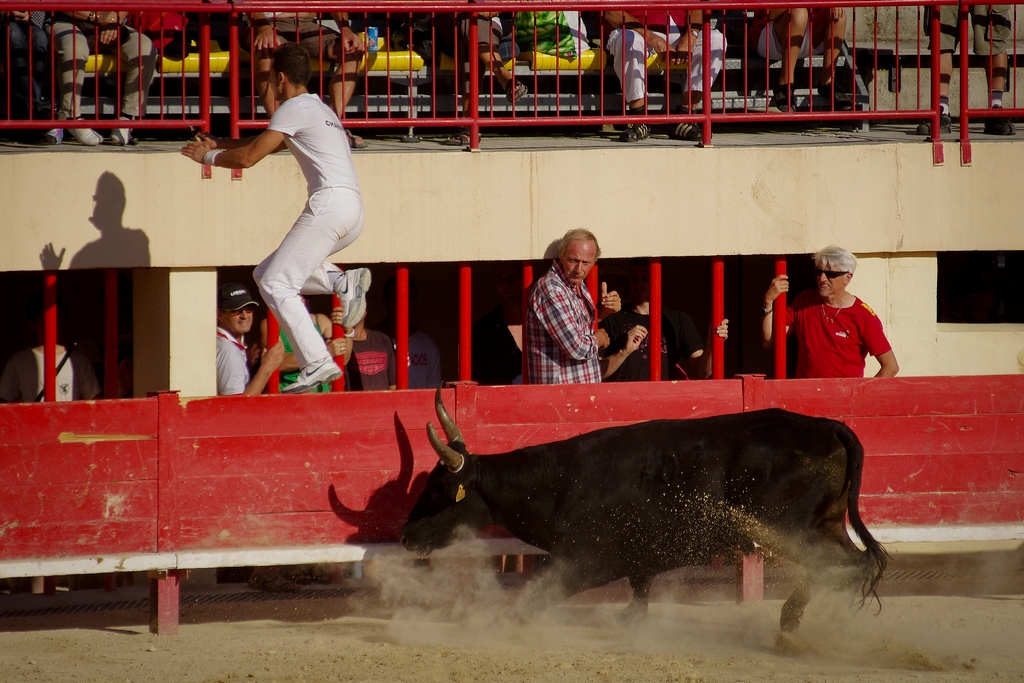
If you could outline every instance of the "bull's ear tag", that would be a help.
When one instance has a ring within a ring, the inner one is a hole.
[[[466,492],[464,486],[461,484],[459,484],[455,497],[455,502],[459,502],[465,498]]]

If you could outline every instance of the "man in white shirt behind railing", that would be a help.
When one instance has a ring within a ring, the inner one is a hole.
[[[606,48],[613,60],[613,68],[621,83],[629,114],[644,114],[646,109],[645,102],[647,95],[647,57],[660,53],[668,67],[682,67],[688,63],[688,79],[683,91],[684,110],[689,111],[688,103],[692,101],[692,109],[700,109],[703,87],[703,61],[702,12],[698,9],[685,14],[662,10],[636,11],[644,20],[637,19],[635,15],[624,11],[603,11],[603,18],[611,29],[606,42]],[[713,82],[723,67],[726,39],[719,30],[711,29],[711,81]],[[644,141],[651,134],[648,123],[634,123],[629,125],[619,138],[624,142]],[[697,125],[682,122],[669,134],[673,139],[700,140],[701,132]]]

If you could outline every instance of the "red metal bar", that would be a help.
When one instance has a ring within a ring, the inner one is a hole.
[[[105,323],[104,328],[104,397],[110,399],[119,398],[118,385],[118,271],[112,267],[104,270]],[[131,388],[126,388],[130,393]]]
[[[230,137],[235,138],[240,137],[240,127],[239,123],[240,115],[239,109],[240,97],[240,69],[238,56],[240,55],[239,26],[239,17],[238,13],[232,13],[229,18],[229,25],[228,34],[230,59],[229,64],[229,96],[231,104],[229,111]]]
[[[649,261],[649,319],[648,342],[650,368],[649,375],[649,381],[662,381],[662,325],[663,319],[662,312],[663,308],[662,287],[662,266],[660,258],[652,257]]]
[[[479,57],[478,48],[479,40],[477,22],[478,15],[474,11],[469,17],[467,58],[469,67],[469,82],[468,86],[470,127],[470,151],[479,151],[480,143],[479,86]],[[456,21],[456,43],[458,34],[458,26]],[[459,70],[459,66],[457,62],[455,68]]]
[[[712,316],[711,325],[716,328],[725,317],[724,305],[725,297],[724,259],[717,257],[712,260]],[[712,379],[724,379],[724,356],[725,340],[715,334],[712,338],[711,352],[713,353],[712,362]]]
[[[522,293],[522,314],[521,318],[523,326],[522,375],[522,381],[524,385],[529,384],[528,377],[528,350],[526,347],[526,328],[528,319],[529,299],[530,289],[533,283],[533,268],[531,262],[525,261],[522,264],[522,275],[521,279]]]
[[[209,132],[212,116],[211,95],[210,48],[210,15],[202,12],[199,16],[199,109],[198,113],[200,118],[199,126],[205,131]],[[183,41],[188,39],[183,36]]]
[[[332,392],[343,392],[345,389],[345,380],[346,364],[344,358],[344,354],[334,357],[335,361],[343,375],[333,382],[331,388]],[[343,326],[332,321],[332,339],[337,339],[345,336],[346,332]],[[341,303],[340,297],[335,293],[332,297],[332,309],[340,307]]]
[[[596,262],[589,271],[585,280],[585,285],[591,299],[595,307],[595,310],[599,310],[599,269]],[[596,330],[597,321],[595,315],[594,326]]]
[[[280,342],[280,326],[278,320],[272,311],[268,307],[267,314],[267,350]],[[273,394],[280,393],[280,373],[279,369],[275,369],[270,376],[267,387],[267,392]]]
[[[407,264],[397,264],[396,270],[395,307],[396,314],[395,327],[396,351],[396,377],[398,389],[408,389],[409,375],[409,359],[408,355],[409,341],[409,270]]]
[[[472,372],[472,266],[469,262],[461,262],[459,268],[459,368],[459,381],[471,381]]]
[[[961,49],[959,51],[960,99],[960,114],[959,127],[961,147],[961,165],[970,165],[972,158],[969,130],[969,88],[968,51],[966,47],[970,45],[969,38],[969,21],[968,17],[969,7],[961,4],[959,13],[957,26]],[[987,73],[991,73],[991,65]],[[991,53],[991,43],[989,47]],[[987,58],[991,60],[991,55]]]
[[[43,374],[44,382],[44,401],[51,402],[56,400],[56,371],[57,319],[57,271],[44,271],[44,342],[43,346],[44,360],[44,370]]]
[[[786,341],[787,293],[783,292],[773,301],[773,335],[774,361],[775,371],[774,375],[776,379],[786,379],[787,345]],[[775,270],[775,276],[786,274],[787,265],[785,256],[777,256]]]
[[[940,40],[940,29],[939,14],[937,10],[930,13],[931,66],[931,125],[933,152],[933,165],[940,165],[944,163],[944,152],[941,139],[940,76],[940,61],[941,57]]]

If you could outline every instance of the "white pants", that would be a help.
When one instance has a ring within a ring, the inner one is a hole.
[[[336,266],[325,261],[327,257],[351,244],[361,232],[364,220],[363,199],[357,191],[344,188],[327,188],[316,192],[309,197],[303,211],[285,237],[280,246],[255,268],[254,277],[268,307],[277,317],[291,344],[300,367],[321,362],[330,357],[323,339],[309,322],[309,313],[300,295],[334,294],[334,283],[342,274]]]
[[[633,30],[620,28],[612,31],[607,38],[607,49],[613,60],[613,68],[620,81],[627,102],[643,99],[646,94],[646,58],[654,53],[639,32]],[[703,88],[703,37],[699,35],[690,60],[688,90],[695,92],[701,92]],[[722,69],[726,42],[722,33],[716,30],[711,30],[711,80],[713,81]],[[668,36],[657,32],[652,32],[668,41],[673,46],[680,38],[681,34],[678,27],[673,24],[669,27]]]

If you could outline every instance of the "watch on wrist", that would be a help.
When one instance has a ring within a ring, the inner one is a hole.
[[[773,307],[769,307],[767,308],[763,308],[761,309],[764,316],[766,316],[772,313],[773,311]]]

